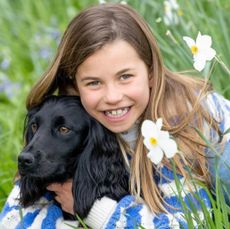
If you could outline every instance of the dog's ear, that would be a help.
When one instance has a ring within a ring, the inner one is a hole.
[[[94,202],[104,196],[107,196],[115,200],[118,200],[128,193],[128,174],[125,168],[123,157],[115,135],[93,119],[91,119],[89,131],[84,149],[79,160],[73,182],[74,208],[75,212],[81,217],[86,217]]]
[[[36,106],[38,107],[35,107],[29,110],[26,115],[24,121],[24,126],[23,135],[24,143],[26,146],[31,139],[33,135],[32,131],[29,129],[29,125],[30,121],[34,115],[38,112],[41,106]]]

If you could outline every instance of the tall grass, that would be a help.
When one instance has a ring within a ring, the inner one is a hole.
[[[22,148],[23,142],[22,134],[23,130],[24,117],[26,112],[25,105],[25,99],[27,94],[31,87],[42,74],[50,63],[53,57],[61,36],[69,21],[75,15],[82,9],[88,6],[99,3],[95,0],[86,0],[82,1],[70,0],[40,0],[36,1],[26,0],[0,0],[0,7],[1,11],[0,18],[0,210],[13,184],[13,178],[17,169],[17,156]],[[230,19],[229,15],[230,7],[230,0],[178,0],[179,8],[176,12],[178,19],[178,23],[174,24],[166,25],[164,21],[164,16],[165,12],[164,8],[163,1],[143,0],[131,0],[126,2],[135,8],[147,20],[155,35],[159,44],[166,66],[172,70],[179,71],[185,71],[190,70],[195,77],[199,74],[193,70],[192,63],[192,57],[185,43],[182,38],[184,36],[196,37],[199,31],[203,34],[207,34],[211,36],[213,41],[213,47],[229,69],[230,49]],[[211,75],[211,80],[215,89],[230,100],[230,76],[220,64],[216,63]],[[206,69],[199,75],[204,78],[211,68],[211,64],[208,64]]]

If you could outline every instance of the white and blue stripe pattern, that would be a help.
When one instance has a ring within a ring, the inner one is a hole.
[[[168,213],[161,213],[156,215],[152,213],[147,206],[142,203],[136,203],[134,196],[127,196],[122,199],[118,204],[114,212],[107,223],[105,229],[113,229],[124,228],[129,229],[138,228],[140,225],[147,229],[160,228],[187,228],[187,223],[184,216],[182,203],[177,194],[177,190],[175,182],[172,178],[174,173],[165,167],[162,167],[161,171],[162,175],[169,179],[163,179],[163,183],[159,184],[159,189],[163,185],[167,185],[168,189],[175,190],[169,194],[164,195],[165,207]],[[193,211],[190,209],[196,209],[196,213],[199,215],[201,220],[203,219],[203,215],[201,201],[204,206],[205,205],[207,209],[211,209],[211,204],[208,196],[205,190],[197,186],[194,188],[194,192],[190,192],[186,184],[184,184],[182,197],[187,209]],[[178,182],[182,183],[184,182],[184,178],[178,175]],[[194,221],[194,225],[196,226],[196,222]]]
[[[19,184],[16,184],[11,192],[3,209],[0,215],[0,228],[3,229],[62,229],[71,229],[67,224],[68,223],[74,226],[78,226],[78,222],[68,221],[64,221],[62,211],[58,206],[53,203],[52,196],[48,193],[38,201],[32,206],[25,208],[21,208],[18,200],[19,194]],[[23,218],[19,215],[22,214]]]

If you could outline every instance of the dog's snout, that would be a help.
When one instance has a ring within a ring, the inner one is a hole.
[[[28,167],[34,166],[33,165],[35,161],[34,156],[32,154],[28,153],[21,153],[18,157],[18,161],[19,165],[25,166]]]

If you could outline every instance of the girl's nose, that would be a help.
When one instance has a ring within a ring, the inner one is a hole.
[[[111,86],[109,86],[105,92],[104,98],[105,102],[111,104],[115,104],[121,101],[123,97],[123,93],[119,87],[115,85]]]

